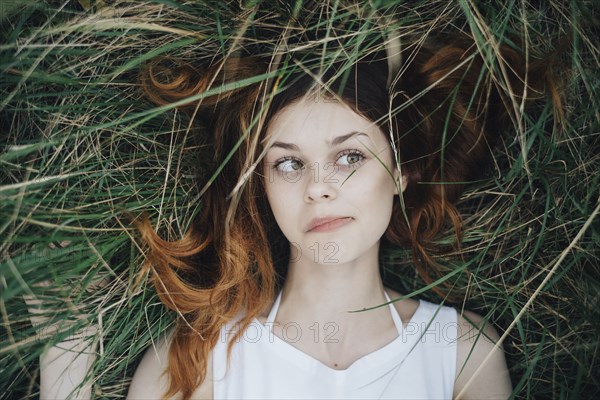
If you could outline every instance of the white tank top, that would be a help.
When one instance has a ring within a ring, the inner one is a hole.
[[[392,317],[398,331],[398,337],[379,349],[358,359],[345,370],[333,369],[298,349],[286,341],[273,334],[272,328],[281,300],[280,292],[264,325],[255,319],[232,349],[230,365],[227,369],[227,343],[235,333],[238,318],[222,327],[220,339],[213,350],[213,381],[214,399],[330,399],[334,398],[387,399],[451,399],[455,380],[456,360],[457,314],[453,308],[433,304],[422,300],[410,322],[404,327],[394,304],[389,304]],[[289,329],[288,339],[294,336]]]

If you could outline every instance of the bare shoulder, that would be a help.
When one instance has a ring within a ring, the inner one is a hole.
[[[147,349],[135,373],[130,386],[127,399],[162,399],[168,388],[169,381],[166,371],[168,364],[168,356],[171,340],[170,342],[170,335],[159,338],[155,345]],[[212,374],[212,358],[210,357],[208,363],[208,371],[206,379],[195,391],[192,396],[193,399],[212,399],[213,395]],[[177,399],[177,396],[172,399]]]
[[[511,383],[502,346],[497,344],[499,336],[495,328],[490,324],[485,322],[483,318],[477,314],[467,311],[458,315],[458,331],[456,380],[454,394],[455,398],[466,399],[505,399],[509,397],[512,390]]]
[[[135,373],[130,386],[127,399],[144,399],[157,398],[165,393],[168,387],[168,378],[165,372],[168,365],[168,355],[170,343],[170,338],[167,336],[163,336],[152,346],[147,349]]]
[[[395,302],[394,305],[398,312],[400,317],[404,324],[408,323],[412,318],[419,306],[419,301],[412,299],[405,299],[400,301]],[[396,299],[401,297],[401,294],[391,289],[387,288],[385,290],[388,294],[392,300]]]

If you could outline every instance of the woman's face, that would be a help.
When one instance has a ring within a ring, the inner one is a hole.
[[[280,228],[291,244],[291,259],[303,258],[307,261],[323,264],[349,262],[370,251],[377,251],[379,242],[390,221],[394,196],[397,192],[394,181],[399,175],[392,159],[392,152],[388,140],[377,126],[339,102],[316,102],[308,100],[301,100],[285,107],[272,120],[267,131],[267,138],[274,141],[266,154],[263,165],[265,189],[270,206]]]

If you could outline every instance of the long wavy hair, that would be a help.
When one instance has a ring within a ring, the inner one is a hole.
[[[408,180],[405,192],[394,200],[392,218],[384,236],[390,243],[411,248],[417,273],[429,284],[441,274],[432,254],[436,250],[432,243],[441,230],[451,226],[455,230],[458,245],[461,237],[461,218],[454,204],[462,192],[464,183],[476,175],[503,127],[515,116],[514,102],[545,97],[548,91],[554,93],[547,62],[526,62],[518,51],[504,46],[496,62],[484,61],[471,38],[455,36],[405,44],[402,54],[404,64],[388,85],[388,64],[384,52],[376,52],[354,64],[334,63],[324,70],[273,75],[271,61],[253,57],[231,57],[203,67],[182,64],[166,67],[164,61],[151,62],[141,74],[142,86],[148,98],[160,106],[194,96],[201,97],[180,107],[193,117],[195,123],[210,132],[208,140],[214,150],[213,169],[222,168],[214,180],[204,187],[201,213],[180,240],[171,242],[160,239],[145,213],[134,222],[148,248],[145,270],[151,270],[153,282],[163,303],[179,315],[169,352],[169,396],[179,393],[187,400],[206,377],[208,355],[217,343],[222,326],[238,316],[241,329],[230,341],[227,353],[252,320],[271,305],[276,292],[284,280],[289,259],[289,244],[275,222],[264,193],[260,163],[264,134],[270,120],[285,107],[311,93],[318,95],[323,87],[364,117],[378,124],[383,132],[389,132],[392,149],[399,151],[394,156]],[[262,75],[273,78],[247,80]],[[511,67],[499,73],[499,65]],[[528,99],[518,98],[521,93],[528,93]]]

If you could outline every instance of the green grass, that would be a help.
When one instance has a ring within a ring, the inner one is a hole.
[[[133,281],[144,257],[127,224],[126,212],[149,211],[164,238],[179,238],[200,209],[199,189],[215,173],[204,168],[209,152],[189,128],[189,118],[175,111],[172,105],[157,108],[144,99],[137,83],[139,68],[156,56],[169,56],[196,63],[241,47],[262,55],[274,53],[285,26],[289,48],[313,52],[312,65],[358,59],[382,32],[396,26],[402,35],[424,35],[430,31],[462,29],[478,38],[482,55],[495,56],[489,38],[505,42],[526,35],[531,54],[550,50],[563,38],[569,39],[560,61],[566,64],[565,118],[560,125],[548,107],[523,116],[515,126],[507,126],[485,179],[469,185],[459,204],[466,226],[461,256],[439,261],[448,265],[447,279],[469,294],[457,307],[475,311],[489,318],[505,336],[504,344],[515,389],[513,398],[592,399],[600,395],[600,383],[595,372],[600,369],[600,220],[597,216],[600,194],[600,62],[598,18],[600,7],[592,1],[560,0],[529,2],[414,1],[409,9],[393,2],[376,1],[358,8],[339,0],[322,12],[302,1],[240,2],[210,2],[155,1],[151,2],[44,1],[2,2],[0,44],[0,251],[0,399],[38,397],[38,356],[44,349],[88,322],[101,323],[102,353],[91,373],[97,398],[122,398],[143,350],[174,321],[145,280],[138,288]],[[441,301],[416,278],[406,250],[387,247],[382,255],[385,281],[396,289]],[[41,298],[50,321],[64,327],[58,334],[32,327],[23,295]],[[216,90],[226,90],[266,79],[266,74]],[[97,291],[90,286],[101,277],[111,282]],[[451,244],[449,233],[438,240]]]

